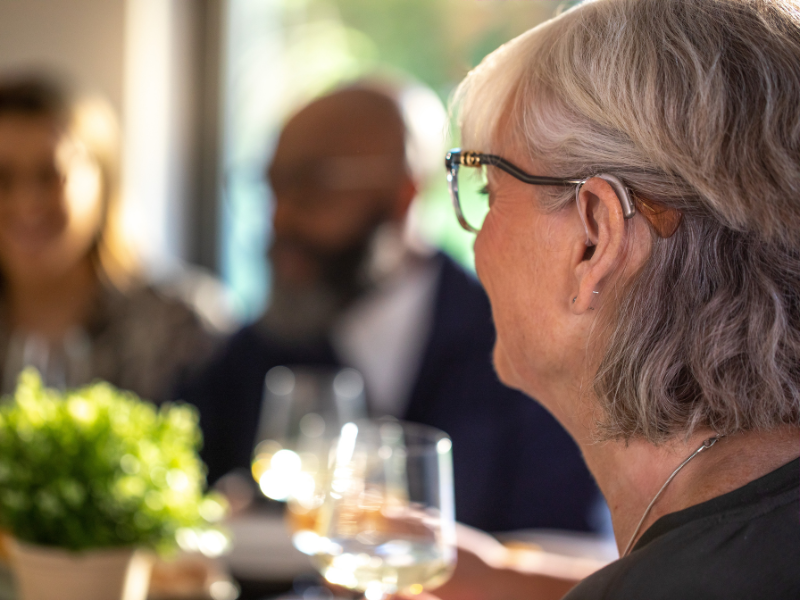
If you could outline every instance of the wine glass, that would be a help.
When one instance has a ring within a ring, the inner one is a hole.
[[[364,417],[366,413],[363,377],[353,369],[336,369],[301,366],[279,366],[271,369],[265,377],[265,389],[256,445],[253,456],[252,473],[262,492],[268,498],[287,503],[286,519],[295,547],[307,554],[315,554],[317,537],[315,532],[316,514],[324,499],[329,449],[344,423]]]
[[[413,595],[439,586],[449,578],[456,561],[451,442],[445,433],[431,427],[392,420],[352,422],[345,424],[336,443],[331,450],[326,495],[317,517],[316,529],[319,539],[313,561],[327,582],[364,593],[367,600],[380,600],[388,595],[399,593]]]

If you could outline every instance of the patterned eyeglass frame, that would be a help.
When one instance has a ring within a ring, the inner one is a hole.
[[[460,167],[479,167],[487,165],[495,166],[526,184],[550,186],[576,186],[576,202],[579,197],[580,191],[587,180],[595,176],[608,182],[614,190],[620,201],[625,219],[630,219],[637,213],[630,191],[620,179],[615,176],[606,174],[599,174],[585,179],[571,178],[559,178],[531,175],[505,159],[496,155],[488,154],[456,148],[449,151],[445,158],[448,186],[452,203],[458,220],[463,229],[472,233],[478,233],[479,229],[474,228],[466,219],[461,208],[458,192],[458,172]]]

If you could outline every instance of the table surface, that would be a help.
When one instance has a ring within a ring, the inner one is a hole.
[[[268,598],[309,598],[316,595],[313,590],[320,589],[319,599],[325,600],[323,594],[328,592],[319,587],[319,576],[308,557],[294,548],[283,517],[283,507],[279,505],[261,505],[248,512],[234,517],[226,524],[233,537],[232,551],[220,560],[222,570],[231,574],[241,588],[240,600],[260,600]],[[496,539],[476,530],[465,528],[465,532],[491,545],[520,548],[529,545],[532,553],[541,550],[566,557],[575,557],[605,563],[618,558],[614,540],[594,535],[560,531],[532,530],[499,534]],[[0,600],[15,600],[13,576],[8,565],[0,562]],[[181,596],[179,600],[210,600],[209,595],[195,597]]]

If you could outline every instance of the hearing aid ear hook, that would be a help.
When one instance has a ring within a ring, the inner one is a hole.
[[[598,174],[584,180],[579,183],[576,189],[576,203],[581,220],[584,226],[587,239],[587,246],[593,246],[589,233],[585,214],[581,208],[580,199],[580,193],[585,183],[590,179],[594,177],[600,178],[608,183],[616,193],[622,207],[623,215],[626,220],[632,218],[636,212],[635,205],[631,196],[630,191],[618,177],[608,174]]]

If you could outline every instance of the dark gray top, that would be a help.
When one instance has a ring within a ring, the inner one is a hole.
[[[564,600],[603,599],[626,600],[646,600],[718,599],[723,600],[800,599],[800,458],[738,489],[687,509],[666,515],[654,523],[640,539],[629,556],[616,561],[584,580],[566,596]]]

